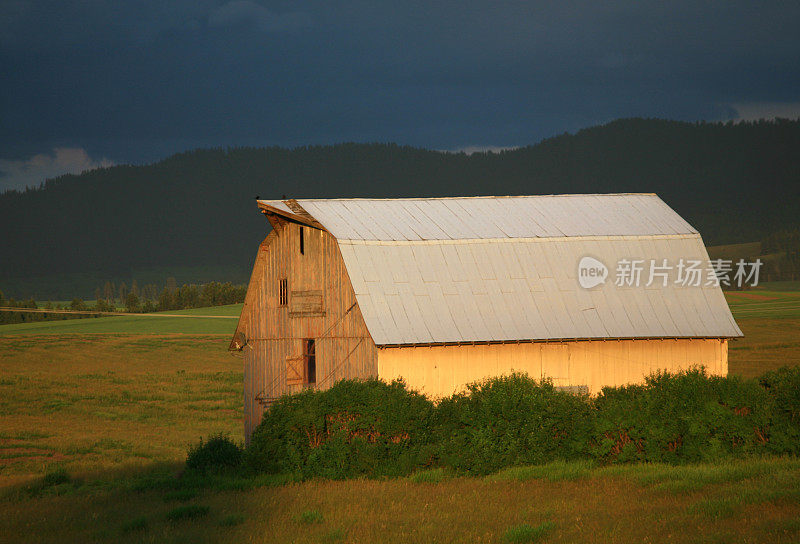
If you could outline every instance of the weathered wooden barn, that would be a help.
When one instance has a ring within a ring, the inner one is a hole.
[[[596,394],[602,386],[638,382],[655,369],[675,370],[702,363],[712,373],[727,374],[727,340],[741,335],[719,288],[704,275],[698,286],[676,277],[679,262],[709,262],[700,234],[654,194],[613,194],[500,197],[395,199],[353,199],[257,201],[273,228],[259,247],[244,306],[230,349],[245,352],[245,431],[248,438],[273,398],[310,387],[327,388],[339,379],[376,376],[388,380],[402,376],[409,386],[434,397],[448,395],[472,381],[517,370],[552,379],[556,386],[577,387]],[[607,268],[607,279],[590,289],[579,284],[579,264],[584,257]],[[639,285],[614,275],[625,262],[644,263]],[[647,263],[661,265],[656,281],[648,277]],[[664,265],[675,267],[667,279]]]

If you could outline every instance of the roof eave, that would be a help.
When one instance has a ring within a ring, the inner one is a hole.
[[[631,340],[673,340],[684,339],[709,340],[714,339],[721,340],[736,339],[745,336],[741,334],[736,336],[723,335],[703,336],[681,336],[645,337],[641,336],[635,337],[587,337],[565,338],[526,339],[510,340],[466,341],[432,342],[408,343],[396,343],[376,344],[376,348],[432,347],[447,346],[482,345],[503,344],[540,343],[556,343],[596,341],[597,342]]]

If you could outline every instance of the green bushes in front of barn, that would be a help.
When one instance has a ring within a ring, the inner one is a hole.
[[[398,476],[407,474],[417,467],[431,464],[434,460],[433,421],[434,405],[421,394],[408,390],[402,381],[387,383],[377,380],[348,380],[339,382],[326,391],[305,391],[296,395],[284,396],[275,402],[254,432],[245,454],[245,464],[254,471],[272,473],[292,473],[302,478],[319,477],[338,479],[359,476]]]
[[[784,367],[779,369],[765,373],[758,380],[759,384],[763,387],[770,397],[772,402],[771,411],[769,450],[776,453],[791,453],[796,455],[800,454],[800,367]]]
[[[290,474],[297,478],[392,477],[406,475],[418,469],[442,467],[463,474],[488,474],[509,466],[540,464],[561,460],[588,459],[603,463],[646,462],[682,463],[755,455],[800,453],[800,368],[787,368],[766,374],[757,380],[707,375],[701,367],[677,373],[659,373],[649,376],[644,384],[606,388],[595,398],[560,391],[550,383],[517,373],[472,384],[465,391],[434,403],[400,382],[385,383],[378,380],[342,381],[327,391],[308,391],[279,399],[264,416],[243,453],[243,468],[257,473]]]
[[[675,374],[659,373],[649,376],[644,384],[607,388],[593,401],[593,434],[588,450],[591,455],[605,461],[644,461],[674,463],[712,460],[725,457],[767,452],[774,401],[757,382],[733,376],[709,376],[701,369],[692,369]]]
[[[526,464],[539,464],[561,459],[572,459],[584,456],[592,430],[591,425],[592,404],[588,398],[557,390],[549,381],[538,381],[525,374],[515,373],[510,375],[497,377],[469,385],[466,391],[442,400],[436,408],[436,431],[438,460],[441,464],[463,472],[478,474],[487,474],[505,467]]]

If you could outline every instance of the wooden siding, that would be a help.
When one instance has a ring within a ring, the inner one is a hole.
[[[582,341],[564,342],[530,342],[495,344],[471,344],[439,346],[382,348],[378,350],[378,377],[388,381],[402,376],[410,387],[434,398],[446,396],[463,389],[466,384],[488,377],[520,371],[537,378],[551,377],[555,386],[588,386],[590,394],[597,394],[603,386],[615,386],[630,383],[641,383],[647,374],[662,369],[677,371],[695,365],[705,365],[710,374],[727,375],[727,339],[644,339],[637,340]]]
[[[244,386],[245,434],[247,439],[260,421],[265,408],[263,400],[301,391],[305,384],[298,382],[294,369],[302,357],[304,337],[316,339],[316,387],[326,389],[339,379],[377,376],[377,350],[368,332],[359,308],[336,241],[328,232],[290,222],[276,221],[275,228],[260,246],[234,342],[238,338],[244,338],[245,382]],[[279,304],[279,281],[282,277],[288,280],[288,304]],[[300,254],[299,239],[300,228],[304,228],[304,254]]]

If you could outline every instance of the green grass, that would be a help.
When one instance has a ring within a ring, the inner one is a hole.
[[[75,335],[0,337],[0,420],[0,457],[7,457],[0,465],[0,480],[28,479],[42,472],[44,465],[59,465],[71,473],[95,470],[112,470],[125,465],[141,466],[153,462],[177,462],[185,459],[188,444],[217,432],[224,432],[239,441],[243,439],[241,387],[243,379],[241,359],[227,353],[227,336]]]
[[[522,481],[534,479],[542,479],[550,481],[574,480],[588,477],[591,473],[593,463],[589,461],[575,461],[571,462],[563,461],[555,461],[544,465],[524,466],[520,466],[507,468],[489,476],[487,478],[494,481]]]
[[[120,542],[137,542],[146,534],[152,541],[238,542],[254,538],[264,542],[465,542],[569,542],[590,541],[642,542],[659,533],[675,543],[705,541],[724,535],[737,535],[737,540],[752,542],[785,542],[798,532],[795,521],[800,515],[800,459],[752,458],[719,465],[712,463],[685,466],[637,465],[587,467],[585,463],[563,463],[562,473],[582,473],[582,478],[551,481],[547,479],[449,478],[420,487],[407,479],[291,482],[261,480],[261,485],[241,487],[224,483],[241,477],[192,478],[178,473],[175,465],[114,472],[79,478],[38,491],[8,494],[0,498],[4,514],[0,519],[0,536],[25,534],[29,542],[95,541],[113,538]],[[703,486],[678,494],[666,493],[659,485],[679,480],[700,480]],[[191,491],[193,504],[177,505],[169,500],[179,491]]]
[[[739,500],[735,498],[727,497],[722,498],[706,499],[701,500],[694,504],[689,508],[689,512],[695,514],[714,519],[731,517],[736,513]]]
[[[725,293],[726,299],[735,318],[795,318],[800,317],[800,292],[794,291],[785,291],[761,289],[744,291],[729,291]]]
[[[755,287],[754,291],[762,290],[773,291],[789,291],[800,292],[800,280],[796,280],[792,281],[782,281],[764,282]]]
[[[75,334],[186,334],[190,335],[209,334],[232,335],[237,323],[236,318],[241,313],[242,304],[164,312],[161,313],[191,316],[216,316],[214,317],[163,317],[128,315],[108,317],[46,321],[5,325],[0,326],[0,335]]]
[[[346,537],[346,532],[342,529],[335,529],[326,534],[322,536],[321,541],[326,544],[331,544],[335,543],[344,542]]]
[[[800,365],[800,341],[796,332],[800,329],[800,318],[780,317],[782,318],[736,318],[745,337],[729,341],[729,374],[736,374],[746,377],[756,377],[768,370],[772,370],[785,365]]]
[[[623,465],[615,465],[598,469],[603,474],[632,480],[638,484],[672,492],[688,492],[698,490],[710,485],[738,483],[767,476],[777,467],[788,472],[800,471],[800,459],[785,458],[781,459],[768,459],[764,462],[754,462],[750,460],[727,461],[711,464],[685,465],[670,465],[654,463]]]
[[[503,534],[503,542],[515,544],[520,544],[538,542],[544,538],[549,533],[553,530],[555,524],[551,522],[544,522],[538,525],[522,524],[511,527]]]
[[[298,523],[303,524],[316,524],[324,522],[324,516],[319,510],[313,509],[311,510],[305,510],[301,512],[294,518]]]

